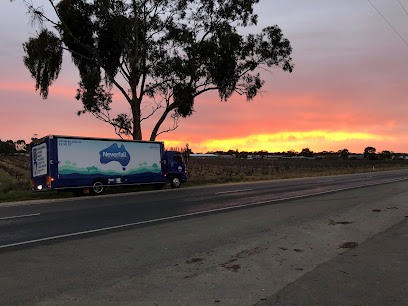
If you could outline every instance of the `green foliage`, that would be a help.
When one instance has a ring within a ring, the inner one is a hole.
[[[28,146],[24,140],[18,140],[14,143],[11,139],[3,142],[0,138],[0,154],[7,155],[15,153],[27,153],[28,151]]]
[[[8,154],[15,153],[16,151],[14,142],[12,140],[8,140],[4,142],[0,140],[0,153],[3,154]]]
[[[304,148],[299,154],[300,156],[309,157],[313,157],[313,151],[312,151],[308,148]]]
[[[187,85],[180,84],[176,84],[174,90],[173,88],[174,102],[176,106],[177,104],[177,108],[175,109],[176,113],[185,118],[191,115],[193,111],[194,100],[195,90],[191,86]]]
[[[364,158],[367,158],[371,160],[375,160],[379,158],[378,157],[376,154],[376,149],[373,147],[366,147],[364,150]]]
[[[348,158],[350,154],[349,150],[347,149],[342,149],[344,150],[339,150],[338,152],[340,155],[342,159],[348,159]]]
[[[36,87],[45,99],[48,94],[48,88],[57,77],[61,66],[62,48],[68,50],[79,72],[80,79],[76,97],[84,106],[77,114],[91,113],[97,118],[112,125],[118,135],[133,135],[133,139],[142,139],[141,123],[161,108],[163,112],[152,132],[150,139],[155,140],[161,125],[169,114],[174,119],[191,116],[194,111],[194,103],[197,96],[211,90],[217,91],[221,100],[226,102],[235,92],[252,101],[264,84],[258,68],[267,69],[277,67],[289,72],[293,69],[290,42],[284,37],[280,28],[276,25],[267,27],[258,34],[242,35],[242,28],[257,24],[257,16],[252,9],[260,0],[160,0],[133,1],[115,0],[85,1],[81,0],[62,0],[51,2],[59,20],[53,21],[44,15],[31,2],[26,2],[30,12],[43,23],[50,22],[59,33],[59,37],[44,29],[36,39],[31,39],[24,45],[26,53],[25,62],[36,81]],[[111,90],[114,85],[130,105],[131,113],[110,117],[112,99]],[[156,105],[146,115],[146,107],[150,102]]]
[[[53,82],[58,76],[61,68],[62,60],[62,44],[59,38],[49,31],[45,29],[43,29],[36,38],[30,38],[27,42],[23,44],[24,50],[26,54],[23,60],[25,65],[30,72],[36,83],[35,88],[40,91],[40,95],[45,99],[47,98],[49,88]]]
[[[60,18],[60,22],[58,27],[61,39],[70,51],[73,60],[79,71],[82,80],[86,85],[93,86],[98,83],[95,79],[99,74],[100,68],[94,59],[96,42],[93,36],[94,32],[94,25],[91,19],[93,15],[93,5],[82,0],[61,0],[56,7]],[[88,77],[90,73],[93,77]],[[87,79],[88,83],[83,79]]]
[[[383,159],[392,159],[393,153],[387,150],[385,150],[380,153],[380,158]]]

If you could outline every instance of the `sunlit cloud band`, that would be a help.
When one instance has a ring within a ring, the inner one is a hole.
[[[265,150],[271,152],[279,152],[292,150],[299,151],[307,147],[313,150],[327,150],[334,147],[346,147],[348,143],[354,143],[360,141],[392,141],[394,137],[386,135],[378,135],[370,133],[354,132],[345,132],[339,131],[335,132],[327,131],[310,131],[302,132],[299,131],[295,132],[283,132],[272,134],[261,134],[238,138],[216,139],[204,141],[200,143],[191,143],[189,146],[200,152],[223,150],[222,151],[234,150],[245,151],[256,151]],[[167,141],[166,146],[182,147],[186,144],[179,141]]]

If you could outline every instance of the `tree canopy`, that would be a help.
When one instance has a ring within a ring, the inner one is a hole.
[[[373,147],[366,147],[364,150],[364,158],[369,158],[370,160],[374,160],[378,158],[376,154],[376,149]]]
[[[0,154],[4,154],[7,155],[17,153],[24,153],[28,152],[28,146],[24,140],[18,140],[15,142],[11,141],[13,140],[2,141],[0,138]]]
[[[59,75],[64,51],[69,52],[80,76],[76,97],[84,106],[77,114],[90,113],[97,118],[112,125],[119,136],[126,135],[142,140],[141,123],[160,110],[160,115],[150,135],[150,140],[155,140],[158,135],[176,128],[179,118],[193,115],[195,98],[208,91],[217,91],[221,100],[226,101],[235,93],[246,96],[247,100],[252,100],[265,83],[260,74],[261,69],[279,68],[292,73],[293,66],[291,55],[292,50],[289,40],[285,38],[277,25],[268,26],[256,34],[241,35],[242,28],[257,25],[257,16],[252,9],[260,0],[96,0],[92,1],[78,0],[46,0],[55,13],[55,19],[45,14],[41,6],[37,6],[32,2],[24,0],[33,21],[37,21],[40,28],[38,35],[24,43],[24,63],[35,80],[35,87],[43,98],[47,98],[49,88]],[[112,117],[111,108],[113,87],[122,94],[129,104],[129,112]],[[174,125],[164,130],[159,129],[169,115],[174,121]]]

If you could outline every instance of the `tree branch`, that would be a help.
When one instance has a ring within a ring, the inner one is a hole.
[[[156,137],[160,135],[161,134],[173,131],[177,129],[178,128],[179,116],[177,114],[173,114],[175,115],[172,115],[173,121],[173,127],[171,128],[166,129],[168,130],[164,130],[156,134]]]
[[[155,140],[158,134],[158,131],[161,125],[162,124],[169,113],[176,108],[176,106],[173,102],[172,104],[168,104],[164,112],[156,124],[151,134],[150,140],[153,141]],[[167,100],[168,102],[168,99]]]
[[[99,120],[100,120],[113,126],[115,130],[115,134],[117,134],[120,138],[124,139],[123,138],[121,134],[130,135],[131,133],[131,131],[116,123],[110,118],[109,113],[105,113],[107,114],[100,112],[96,113],[92,113],[93,116]],[[121,132],[123,130],[126,132]]]
[[[141,118],[140,121],[141,122],[149,118],[154,114],[156,113],[156,111],[164,107],[162,106],[160,101],[158,104],[155,100],[155,107],[152,107],[151,113],[145,117]],[[149,106],[147,106],[143,108],[142,111],[146,108]],[[151,105],[152,104],[148,105],[151,106]]]

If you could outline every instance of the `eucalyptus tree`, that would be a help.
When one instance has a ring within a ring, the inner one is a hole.
[[[209,91],[217,91],[221,100],[226,101],[234,94],[245,95],[248,100],[252,100],[265,83],[259,72],[273,68],[291,72],[293,68],[290,41],[284,37],[280,28],[276,25],[269,26],[254,34],[242,34],[244,28],[256,25],[258,17],[254,12],[254,7],[260,0],[66,0],[44,0],[42,5],[48,5],[53,14],[46,14],[43,6],[24,0],[33,21],[39,26],[38,34],[23,44],[25,53],[24,63],[35,80],[35,87],[43,98],[47,98],[49,88],[59,75],[64,51],[69,52],[79,72],[79,80],[76,98],[82,102],[83,107],[77,114],[90,113],[99,119],[112,125],[119,136],[130,136],[137,140],[142,139],[142,122],[148,118],[157,120],[149,138],[154,141],[158,135],[176,129],[180,117],[189,117],[194,111],[194,102],[199,95]],[[113,117],[111,107],[114,89],[123,96],[129,105],[129,113],[123,113]],[[159,130],[167,117],[173,118],[173,125],[164,130]]]

